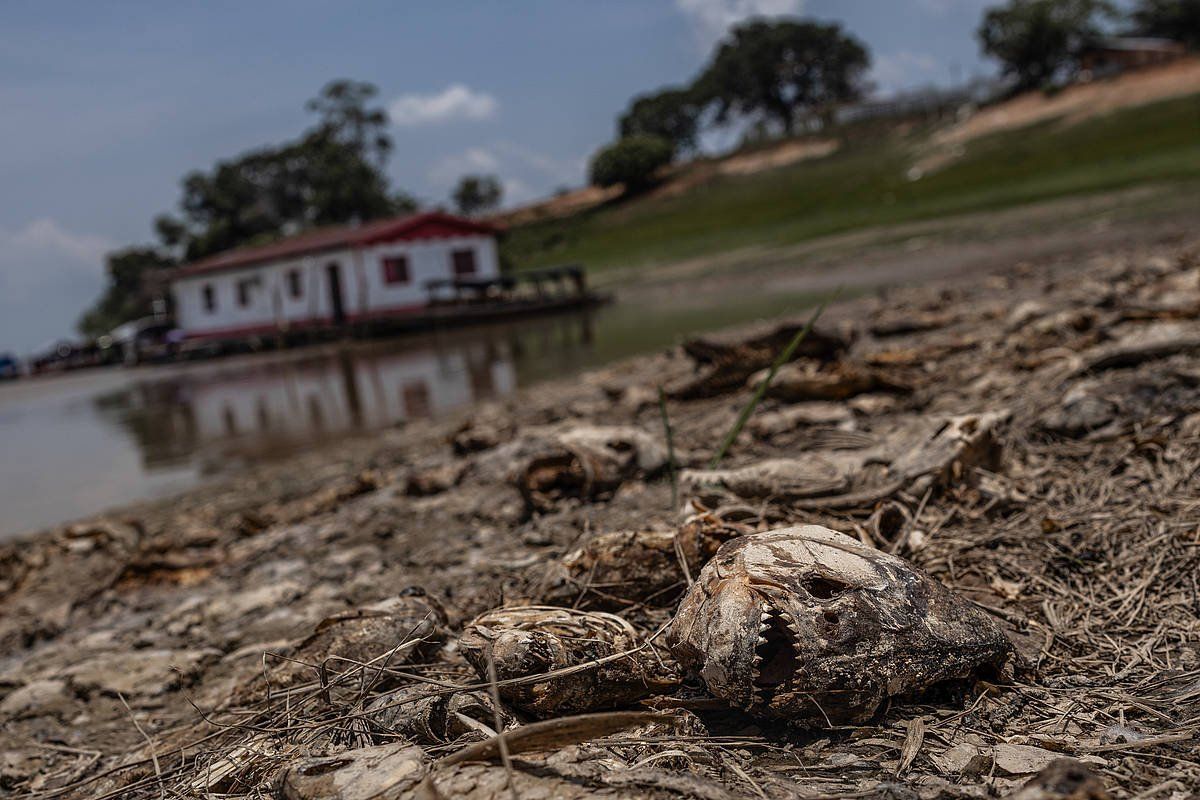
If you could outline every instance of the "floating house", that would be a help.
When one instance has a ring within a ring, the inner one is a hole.
[[[231,340],[314,329],[334,329],[349,324],[418,316],[430,305],[429,284],[448,282],[489,282],[501,278],[495,228],[484,223],[440,212],[429,212],[363,224],[316,230],[268,244],[235,249],[180,267],[171,277],[176,323],[189,340]]]

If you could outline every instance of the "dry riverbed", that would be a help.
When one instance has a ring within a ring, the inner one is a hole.
[[[799,325],[775,321],[540,387],[458,416],[324,449],[161,504],[140,506],[0,546],[0,792],[33,797],[494,797],[812,797],[1194,797],[1200,784],[1200,246],[1194,241],[1000,269],[980,279],[897,290],[833,306],[777,379],[718,470],[708,464],[766,367]],[[657,393],[662,385],[673,436],[668,448]],[[809,528],[765,537],[763,532],[802,524],[823,526],[850,538]],[[788,583],[816,568],[822,582]],[[743,634],[752,665],[735,654]],[[504,752],[488,737],[506,729]]]

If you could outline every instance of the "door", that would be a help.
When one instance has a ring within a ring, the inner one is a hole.
[[[326,267],[330,297],[330,305],[332,320],[335,325],[342,325],[345,321],[345,315],[339,265],[335,262],[331,262]]]

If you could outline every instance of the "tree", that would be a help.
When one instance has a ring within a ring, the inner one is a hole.
[[[977,34],[984,52],[1000,61],[1004,72],[1015,79],[1014,90],[1019,91],[1044,87],[1078,71],[1078,59],[1083,50],[1103,36],[1102,18],[1116,15],[1113,7],[1104,0],[1010,0],[1006,5],[987,10]]]
[[[307,107],[319,115],[318,124],[293,141],[257,149],[233,159],[218,162],[209,172],[194,171],[183,178],[179,216],[162,215],[154,222],[162,244],[179,252],[185,260],[194,260],[241,245],[272,239],[309,227],[374,219],[412,209],[412,198],[390,191],[383,166],[392,145],[386,132],[387,118],[383,110],[367,105],[376,92],[372,85],[347,81],[333,81]]]
[[[322,90],[319,96],[306,102],[307,109],[318,114],[321,120],[318,129],[326,132],[336,141],[348,145],[366,159],[380,167],[385,163],[393,145],[391,138],[387,133],[388,119],[386,112],[379,108],[371,108],[367,105],[378,93],[377,87],[369,83],[340,79],[328,83]]]
[[[599,150],[592,158],[589,169],[591,184],[603,187],[624,184],[626,190],[632,192],[641,190],[653,184],[658,170],[672,162],[674,151],[671,142],[663,138],[649,135],[635,135],[623,138]]]
[[[702,106],[691,88],[669,88],[638,96],[633,99],[627,111],[618,120],[618,135],[623,138],[638,135],[656,136],[670,141],[677,152],[695,149]]]
[[[1192,48],[1200,48],[1200,0],[1140,0],[1131,15],[1134,31],[1137,35],[1169,38],[1180,42]]]
[[[503,194],[503,188],[497,177],[489,175],[469,175],[461,178],[452,195],[452,199],[461,214],[471,215],[494,209],[500,204]]]
[[[106,256],[106,274],[108,282],[104,293],[96,305],[81,316],[77,326],[81,333],[93,337],[103,335],[122,323],[150,315],[152,311],[153,292],[149,290],[147,278],[154,272],[174,267],[176,262],[157,248],[149,247],[130,247],[110,253]]]
[[[765,116],[776,121],[790,135],[801,113],[829,114],[835,105],[858,99],[863,91],[863,78],[871,61],[866,46],[837,25],[805,21],[768,21],[759,19],[748,22],[733,29],[730,36],[722,42],[708,65],[697,80],[696,89],[698,99],[717,104],[717,122],[724,122],[733,114]]]

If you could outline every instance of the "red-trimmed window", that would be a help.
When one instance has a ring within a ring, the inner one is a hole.
[[[211,313],[216,311],[216,297],[214,288],[210,283],[203,286],[202,293],[203,305],[206,312]]]
[[[451,255],[452,259],[453,272],[456,277],[467,277],[475,275],[477,271],[476,257],[475,250],[470,248],[454,250]]]
[[[382,259],[382,267],[384,282],[389,285],[408,284],[410,281],[410,274],[408,258],[405,256],[391,256]]]

